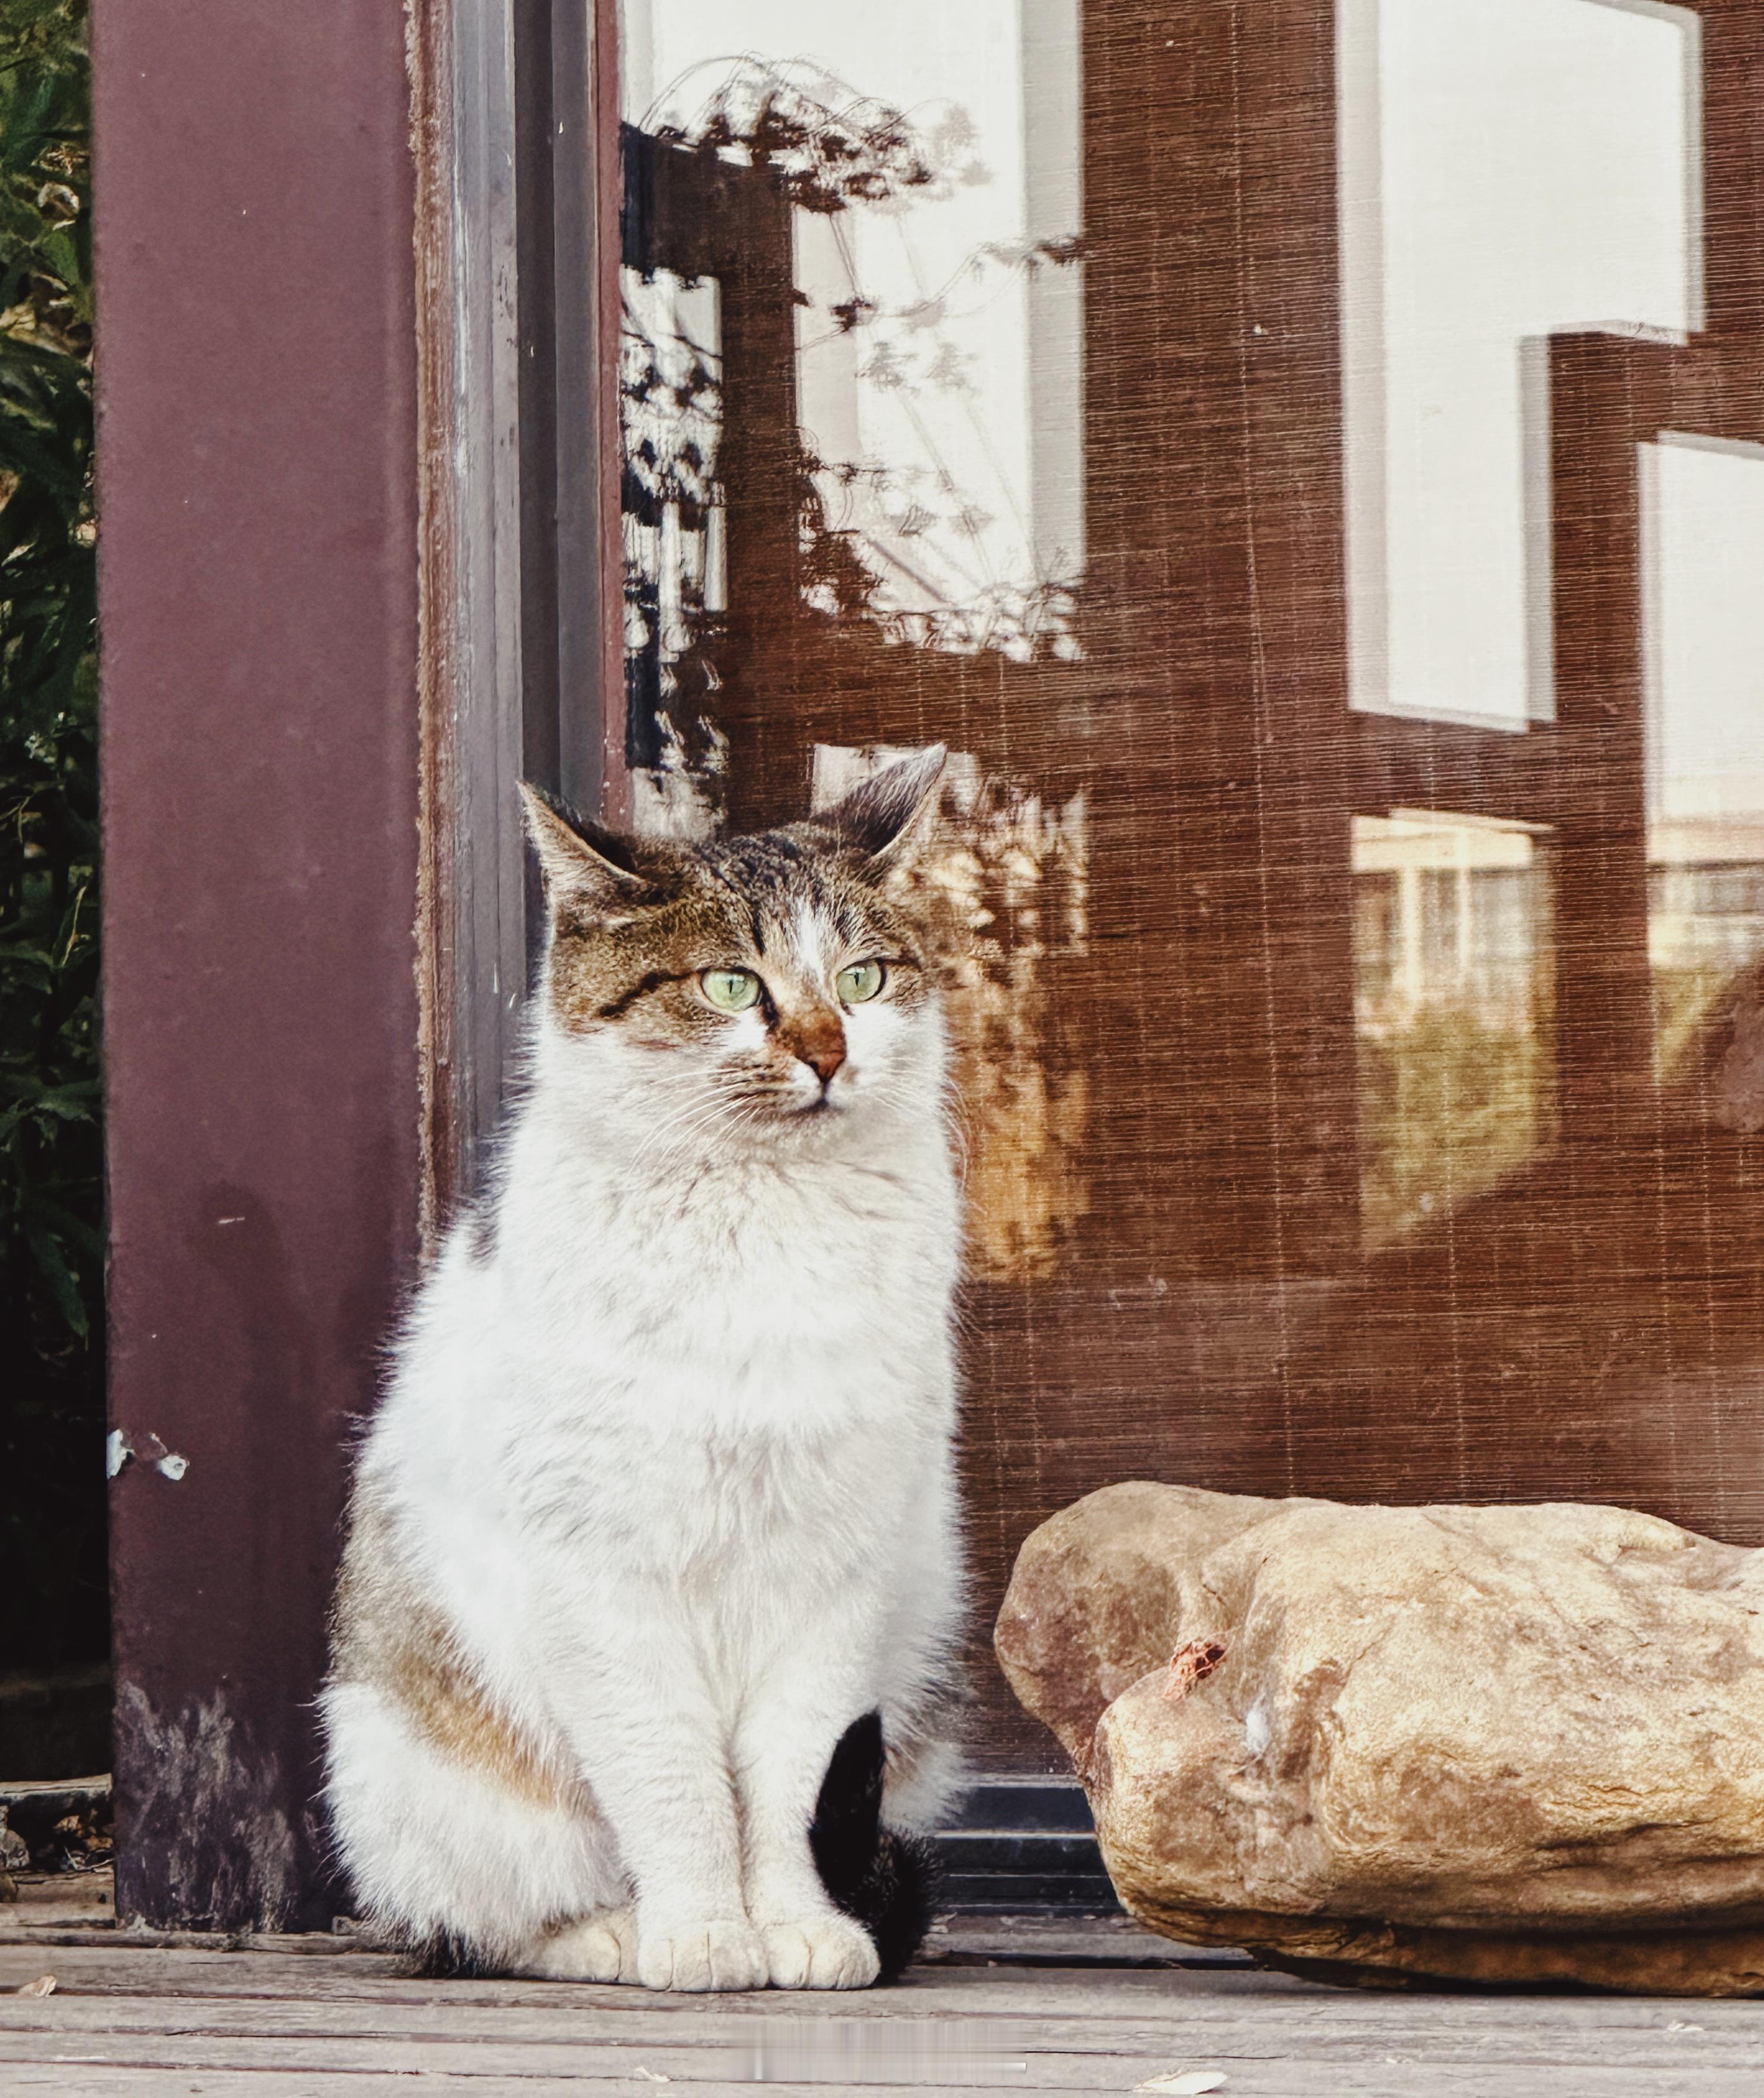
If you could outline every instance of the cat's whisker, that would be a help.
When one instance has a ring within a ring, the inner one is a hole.
[[[629,1161],[626,1170],[634,1174],[638,1168],[652,1163],[658,1154],[663,1160],[672,1157],[675,1151],[683,1151],[694,1136],[715,1126],[726,1113],[726,1103],[718,1097],[695,1095],[676,1117],[655,1123],[648,1130]]]

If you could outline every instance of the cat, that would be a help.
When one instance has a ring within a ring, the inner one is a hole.
[[[704,1989],[861,1987],[904,1963],[927,1919],[915,1846],[958,1782],[955,1661],[965,1600],[954,1462],[957,1398],[952,1323],[961,1216],[946,1116],[946,1034],[920,895],[945,754],[941,748],[889,765],[827,812],[774,831],[690,844],[614,836],[524,789],[547,905],[548,939],[530,1022],[529,1069],[493,1192],[452,1230],[396,1341],[387,1392],[360,1447],[323,1702],[329,1810],[339,1852],[368,1918],[441,1969]]]

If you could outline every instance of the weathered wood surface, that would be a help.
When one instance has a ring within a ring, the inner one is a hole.
[[[632,1990],[532,1982],[437,1982],[410,1978],[397,1960],[347,1935],[165,1942],[108,1924],[100,1883],[67,1900],[58,1890],[27,1889],[25,1903],[0,1912],[0,2090],[94,2098],[356,2098],[379,2088],[526,2098],[603,2086],[630,2092],[670,2083],[713,2095],[763,2083],[782,2091],[1015,2089],[1051,2092],[1132,2091],[1151,2078],[1197,2070],[1222,2076],[1222,2098],[1753,2098],[1764,2087],[1764,2004],[1555,1995],[1345,1992],[1261,1972],[1231,1955],[1189,1951],[1141,1934],[1124,1920],[954,1919],[899,1988],[835,1998],[766,1991],[739,1997],[659,1998]],[[46,1973],[57,1982],[47,1997],[16,1993]]]

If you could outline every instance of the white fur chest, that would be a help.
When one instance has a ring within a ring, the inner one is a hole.
[[[954,1187],[941,1151],[906,1155],[881,1172],[839,1165],[813,1174],[765,1171],[689,1184],[619,1185],[572,1155],[531,1141],[515,1155],[488,1266],[455,1244],[430,1283],[376,1438],[423,1503],[437,1560],[445,1556],[459,1610],[475,1618],[489,1590],[590,1594],[612,1574],[647,1567],[670,1585],[724,1578],[740,1567],[748,1613],[763,1617],[768,1582],[794,1595],[840,1565],[880,1560],[946,1455],[954,1418],[949,1306],[957,1255]]]
[[[674,1432],[696,1421],[713,1435],[749,1429],[822,1430],[840,1419],[900,1415],[930,1384],[946,1384],[949,1309],[957,1256],[954,1191],[946,1159],[925,1152],[884,1166],[832,1158],[804,1168],[753,1166],[652,1182],[556,1167],[511,1186],[503,1206],[500,1279],[511,1334],[526,1336],[531,1369],[567,1409],[599,1418],[636,1409]]]

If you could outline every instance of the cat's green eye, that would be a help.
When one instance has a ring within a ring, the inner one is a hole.
[[[871,960],[849,965],[840,972],[835,982],[839,998],[848,1006],[872,1000],[880,991],[885,980],[885,967],[880,961]]]
[[[737,1013],[749,1010],[758,1001],[761,988],[759,978],[753,972],[742,969],[709,969],[700,973],[700,981],[707,1002],[725,1012]]]

